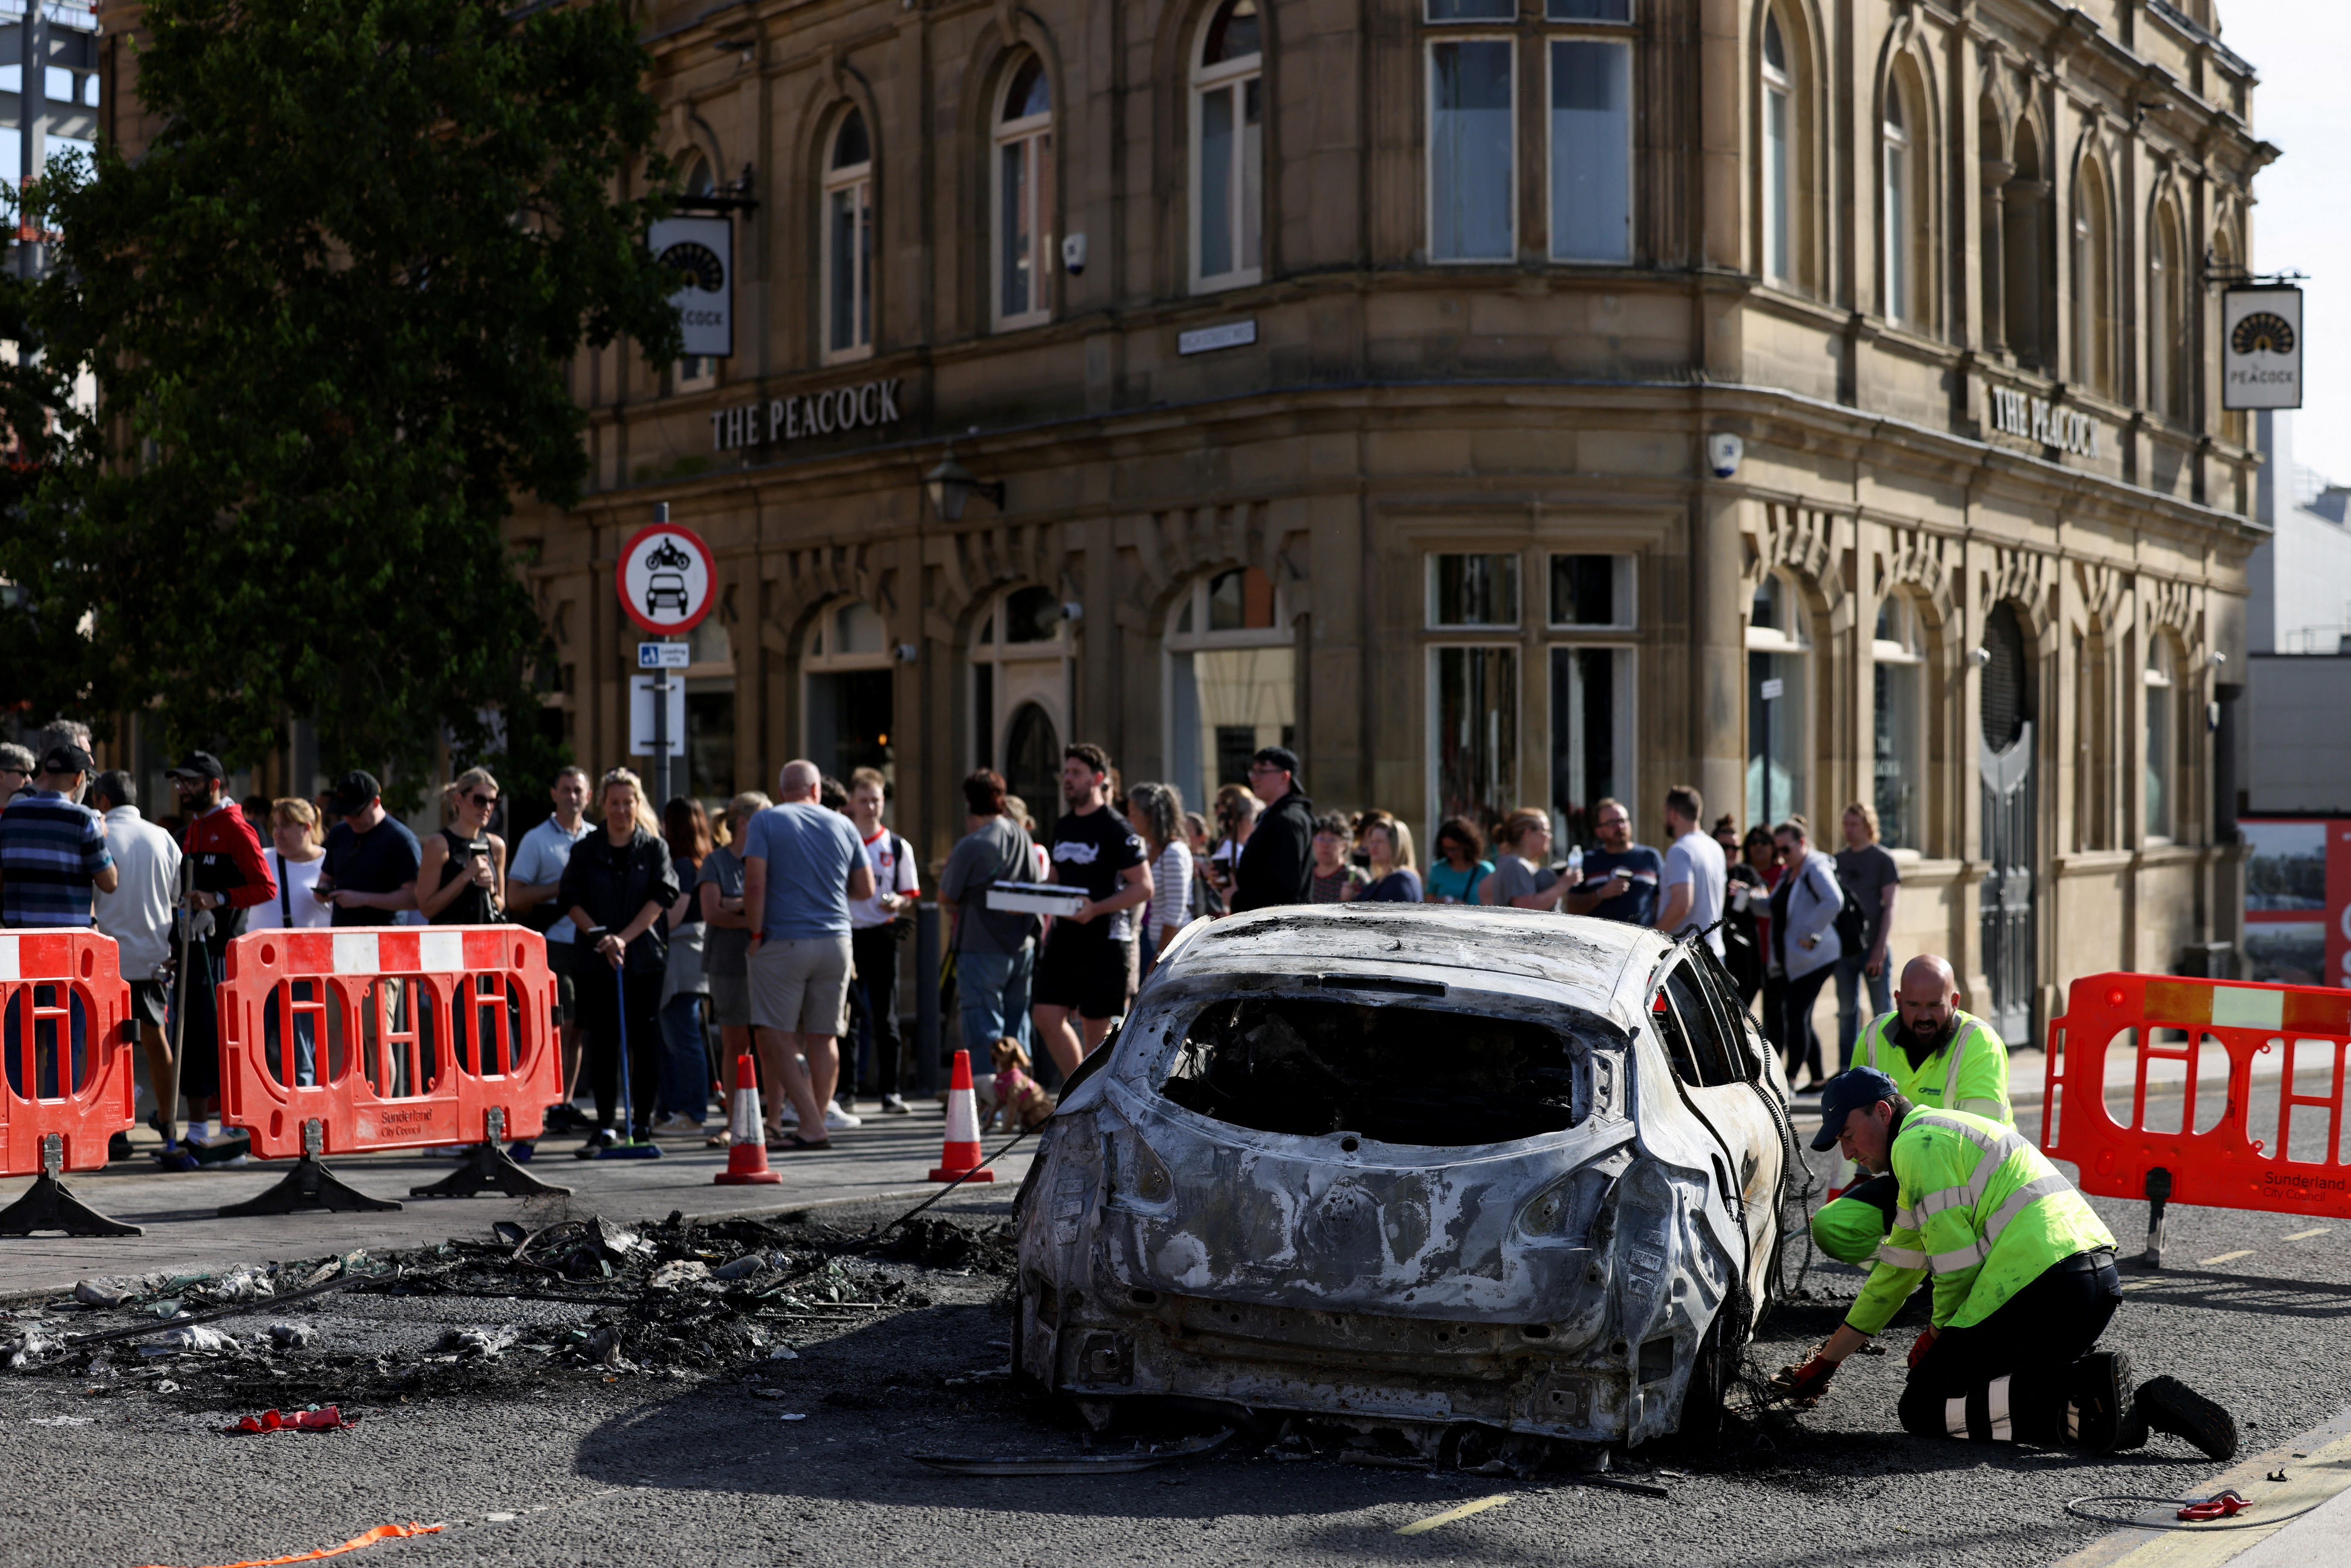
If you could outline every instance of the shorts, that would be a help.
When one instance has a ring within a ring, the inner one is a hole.
[[[1083,1019],[1105,1019],[1124,1013],[1134,987],[1136,948],[1133,940],[1114,941],[1094,936],[1080,927],[1056,923],[1038,961],[1031,990],[1031,1005],[1073,1009]]]
[[[567,943],[549,942],[546,946],[548,966],[557,983],[556,1023],[576,1022],[578,1018],[576,986],[576,960],[583,946],[576,941]]]
[[[747,958],[751,1020],[755,1027],[835,1037],[843,1032],[852,957],[851,936],[842,935],[809,938],[768,938]]]
[[[710,975],[706,976],[712,1009],[711,1021],[715,1028],[748,1027],[753,1023],[750,984],[747,975],[738,976]]]
[[[131,1020],[139,1025],[151,1025],[160,1030],[166,1029],[169,998],[163,983],[157,978],[127,981],[131,993]]]

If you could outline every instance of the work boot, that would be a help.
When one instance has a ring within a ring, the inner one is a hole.
[[[2225,1461],[2234,1457],[2238,1448],[2238,1432],[2232,1416],[2221,1406],[2199,1395],[2177,1379],[2168,1375],[2154,1378],[2139,1387],[2134,1406],[2135,1414],[2151,1428],[2182,1437],[2211,1459]]]
[[[2119,1446],[2127,1416],[2134,1406],[2129,1357],[2124,1352],[2095,1352],[2077,1360],[2069,1370],[2066,1436],[2073,1444],[2094,1452],[2112,1452]]]
[[[134,1148],[127,1133],[118,1131],[110,1135],[108,1155],[110,1162],[126,1161],[134,1157]]]

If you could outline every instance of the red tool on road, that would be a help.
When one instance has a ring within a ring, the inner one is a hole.
[[[2211,1497],[2181,1508],[2178,1511],[2176,1517],[2182,1521],[2197,1522],[2233,1517],[2252,1506],[2236,1490],[2226,1490]]]

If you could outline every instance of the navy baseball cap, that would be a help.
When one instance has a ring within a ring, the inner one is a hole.
[[[1824,1151],[1835,1146],[1851,1112],[1899,1097],[1899,1090],[1890,1076],[1875,1067],[1854,1067],[1828,1080],[1822,1092],[1823,1126],[1811,1142],[1813,1151]]]
[[[207,752],[197,750],[189,753],[175,766],[167,770],[166,776],[173,779],[187,778],[204,779],[225,779],[225,770],[218,758]]]

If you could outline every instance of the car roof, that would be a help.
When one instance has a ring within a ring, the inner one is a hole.
[[[1624,985],[1643,983],[1672,944],[1654,931],[1610,921],[1539,912],[1384,903],[1281,906],[1196,924],[1165,960],[1168,978],[1194,984],[1228,974],[1235,977],[1306,973],[1331,960],[1449,967],[1543,981],[1573,994],[1577,1002],[1596,1013],[1610,1014]]]

